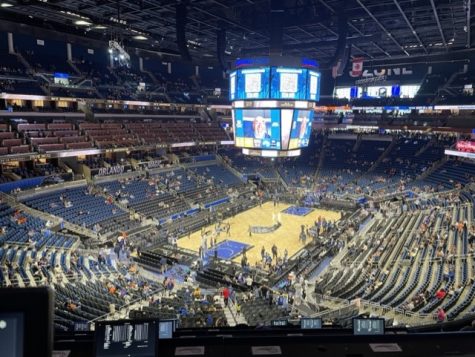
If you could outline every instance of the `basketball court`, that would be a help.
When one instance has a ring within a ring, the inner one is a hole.
[[[222,259],[230,259],[239,263],[243,252],[245,249],[249,264],[254,265],[261,260],[261,250],[263,246],[269,254],[274,243],[277,247],[279,256],[283,256],[285,248],[287,249],[289,258],[304,247],[299,238],[302,226],[311,227],[319,216],[328,220],[340,220],[340,213],[335,211],[297,207],[293,205],[279,203],[275,207],[273,202],[267,202],[260,207],[258,206],[225,220],[224,223],[230,223],[230,236],[223,232],[217,237],[218,257]],[[201,244],[201,230],[178,240],[178,246],[198,252]],[[271,233],[253,233],[249,237],[249,226],[270,226],[274,225],[273,218],[275,218],[280,214],[281,227]],[[206,227],[206,231],[214,231],[214,225]],[[208,256],[214,255],[208,245]],[[307,243],[311,242],[309,237]]]
[[[217,258],[222,259],[230,260],[237,256],[242,254],[244,250],[246,250],[249,246],[249,245],[239,242],[231,240],[226,239],[226,240],[220,242],[215,246],[207,251],[206,255],[207,259],[211,258],[215,255],[215,250],[217,250]]]

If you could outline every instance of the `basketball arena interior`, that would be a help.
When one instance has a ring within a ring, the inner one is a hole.
[[[0,0],[0,353],[1,357],[210,356],[475,356],[475,64],[474,3],[465,0]]]

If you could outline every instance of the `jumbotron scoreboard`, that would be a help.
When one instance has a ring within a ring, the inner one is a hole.
[[[229,76],[230,87],[229,94],[232,105],[233,124],[235,140],[235,146],[243,149],[243,154],[269,157],[279,157],[300,156],[300,149],[308,146],[310,137],[314,113],[313,108],[315,102],[319,100],[321,80],[317,62],[312,60],[288,57],[242,59],[236,60],[234,69]]]

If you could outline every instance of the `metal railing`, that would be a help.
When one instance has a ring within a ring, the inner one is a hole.
[[[165,290],[162,287],[161,289],[157,289],[152,291],[145,297],[140,297],[130,301],[118,307],[116,307],[116,309],[114,313],[110,312],[106,313],[88,321],[89,324],[94,324],[95,322],[107,319],[109,316],[114,314],[115,313],[119,313],[120,311],[125,309],[148,298],[161,292]]]
[[[328,319],[335,318],[348,317],[352,315],[357,315],[359,311],[358,307],[354,304],[350,304],[346,305],[339,308],[327,310],[315,313],[310,317],[316,317]]]
[[[400,308],[395,308],[391,306],[377,303],[368,300],[360,299],[356,299],[351,301],[326,295],[316,294],[316,295],[320,300],[320,302],[331,302],[345,305],[335,309],[331,309],[331,311],[324,311],[320,313],[316,313],[313,317],[330,317],[332,313],[336,313],[335,317],[349,311],[348,306],[356,307],[360,310],[369,310],[374,312],[379,315],[385,315],[392,313],[396,316],[404,317],[404,318],[420,325],[429,324],[433,323],[436,315],[417,312],[414,312]]]

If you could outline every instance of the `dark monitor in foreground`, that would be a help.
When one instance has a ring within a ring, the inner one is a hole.
[[[353,331],[354,335],[384,335],[385,331],[385,320],[378,318],[353,318]]]
[[[108,356],[121,357],[155,357],[157,352],[158,320],[120,320],[118,321],[103,321],[96,323],[96,357],[104,357]]]
[[[1,353],[2,355],[14,357],[23,357],[24,333],[24,317],[23,313],[0,313],[0,344],[2,352]]]
[[[301,329],[321,329],[322,327],[322,320],[319,318],[303,318],[302,317],[300,327],[301,325]]]
[[[7,289],[0,289],[0,356],[19,357],[42,356],[51,356],[53,343],[53,291],[47,288],[9,288]]]
[[[176,320],[160,320],[159,323],[159,339],[169,339],[173,338],[173,333],[175,329]]]

